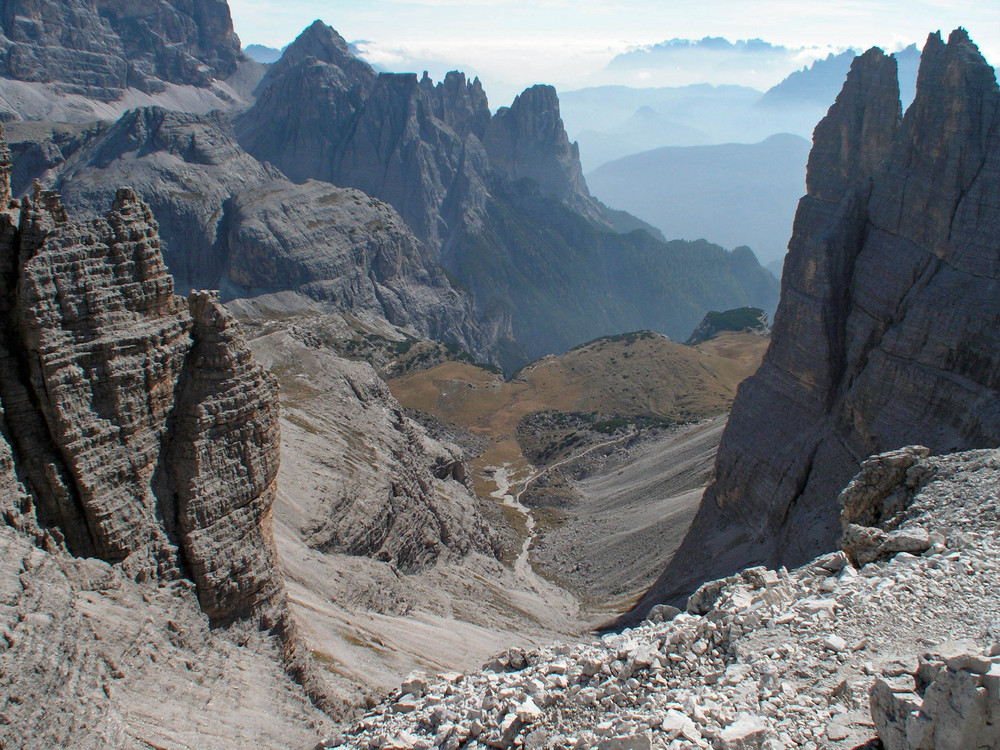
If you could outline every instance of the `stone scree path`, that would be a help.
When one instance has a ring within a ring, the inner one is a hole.
[[[915,496],[907,507],[869,531],[881,540],[874,560],[857,568],[843,551],[827,554],[794,571],[751,568],[735,576],[705,584],[689,600],[687,613],[661,604],[640,627],[604,636],[595,643],[557,645],[531,652],[510,649],[473,674],[411,675],[396,694],[322,746],[392,750],[439,748],[599,748],[603,750],[644,750],[648,748],[713,748],[717,750],[857,748],[881,735],[889,750],[1000,748],[1000,694],[1000,658],[988,656],[1000,652],[1000,501],[1000,461],[994,451],[980,451],[941,458],[915,459],[904,480]]]

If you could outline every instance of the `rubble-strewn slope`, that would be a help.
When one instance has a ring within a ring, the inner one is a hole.
[[[688,545],[665,574],[649,599],[682,593],[699,572],[681,558],[695,552],[716,556],[708,576],[758,560],[798,562],[832,545],[838,531],[832,498],[866,455],[917,441],[938,453],[1000,444],[1000,387],[996,375],[1000,352],[996,277],[1000,271],[1000,94],[994,73],[963,30],[957,30],[946,43],[932,34],[923,53],[917,97],[901,121],[895,61],[874,49],[857,59],[838,99],[817,130],[807,179],[808,193],[801,201],[783,277],[782,299],[775,320],[771,344],[758,373],[741,386],[718,455],[715,484],[707,492]]]
[[[689,600],[686,614],[664,606],[640,627],[605,636],[593,644],[559,645],[532,652],[510,651],[476,674],[409,677],[390,701],[376,708],[343,735],[329,739],[327,747],[414,749],[473,747],[713,748],[717,750],[853,749],[880,734],[887,744],[910,710],[923,708],[918,722],[931,743],[919,747],[968,748],[962,742],[991,732],[984,719],[1000,709],[994,685],[998,663],[982,655],[999,640],[992,614],[1000,602],[997,526],[1000,516],[996,490],[1000,468],[995,450],[924,459],[925,449],[873,457],[843,494],[842,504],[878,522],[882,541],[873,561],[857,569],[842,551],[825,555],[796,570],[756,568],[705,585]],[[910,678],[923,654],[918,679]],[[888,744],[893,750],[918,745]]]
[[[254,338],[251,343],[258,358],[280,376],[285,417],[290,424],[286,445],[288,467],[282,493],[291,501],[279,509],[279,518],[295,530],[306,546],[323,553],[363,556],[387,562],[407,573],[433,565],[440,558],[453,558],[472,552],[499,555],[501,537],[484,516],[485,504],[473,496],[466,485],[465,468],[455,452],[430,439],[408,418],[369,364],[344,360],[321,345],[319,336],[299,325]]]
[[[128,187],[119,189],[110,213],[72,224],[55,193],[39,191],[19,203],[10,199],[10,155],[0,131],[0,437],[0,512],[7,527],[1,543],[11,564],[2,566],[5,681],[0,693],[6,716],[0,738],[18,742],[133,747],[165,741],[179,747],[252,743],[283,734],[306,735],[300,723],[323,720],[285,673],[309,681],[294,637],[284,584],[277,570],[271,521],[279,459],[278,403],[276,381],[255,362],[233,319],[212,292],[192,293],[190,303],[177,296],[159,250],[158,228],[150,210]],[[189,725],[186,707],[214,681],[228,676],[237,683],[220,691],[221,710],[213,729],[212,712],[193,711]],[[232,658],[238,669],[261,675],[261,688],[242,688],[224,657],[238,642],[253,647]],[[239,716],[257,701],[269,716],[267,727]],[[168,714],[186,715],[175,727],[151,722]],[[135,689],[134,703],[119,696]]]

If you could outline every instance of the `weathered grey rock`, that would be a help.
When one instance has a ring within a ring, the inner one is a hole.
[[[340,188],[311,180],[301,185],[278,179],[239,193],[227,202],[217,247],[217,257],[224,258],[223,283],[228,296],[248,297],[281,290],[295,290],[330,307],[361,317],[371,316],[411,330],[413,336],[456,343],[485,361],[494,342],[492,332],[475,323],[476,313],[469,295],[454,286],[440,266],[430,261],[426,248],[416,239],[393,208],[357,190]]]
[[[42,551],[17,530],[0,523],[0,668],[4,676],[0,689],[4,720],[0,725],[0,742],[6,747],[72,747],[81,749],[163,747],[312,747],[316,741],[316,726],[330,727],[329,721],[314,707],[284,670],[281,645],[251,628],[211,628],[191,583],[184,578],[161,586],[135,583],[117,566],[92,558],[75,558],[60,550]]]
[[[841,545],[848,558],[855,567],[861,567],[879,558],[883,552],[883,547],[888,538],[887,533],[878,528],[862,526],[855,524],[848,524],[841,538]]]
[[[650,622],[659,623],[668,622],[675,618],[682,611],[678,608],[670,605],[661,604],[652,607],[646,619]]]
[[[180,289],[218,288],[226,260],[215,247],[226,201],[234,194],[281,177],[277,171],[262,164],[242,150],[236,141],[228,118],[220,112],[204,115],[170,112],[157,106],[130,111],[100,136],[93,138],[58,168],[55,188],[61,192],[68,211],[75,217],[93,216],[109,203],[118,184],[129,184],[147,201],[157,217],[163,240],[163,256]]]
[[[9,200],[0,216],[0,404],[0,478],[4,549],[2,631],[9,633],[4,654],[4,706],[24,700],[31,706],[2,724],[18,733],[17,743],[89,747],[198,743],[196,738],[217,730],[237,744],[268,742],[272,731],[233,717],[247,699],[280,725],[315,713],[289,677],[310,685],[304,656],[297,648],[283,581],[277,571],[270,525],[279,455],[278,408],[275,381],[257,365],[234,323],[213,294],[195,293],[189,303],[176,295],[159,250],[157,225],[149,209],[130,188],[119,188],[111,211],[101,218],[71,223],[56,194],[39,190],[20,204],[10,201],[7,150],[0,147],[0,196]],[[208,704],[194,685],[226,680],[225,653],[252,645],[231,663],[240,674],[259,676],[267,696],[252,687],[218,689],[221,713],[210,731],[207,715],[185,703]],[[151,714],[159,717],[155,731],[143,726]],[[130,700],[116,696],[118,680]]]
[[[763,747],[764,742],[767,738],[767,726],[759,716],[741,716],[737,721],[722,730],[719,736],[721,750],[758,750]]]
[[[963,748],[987,749],[1000,747],[1000,694],[997,690],[998,678],[990,672],[996,667],[989,659],[983,656],[973,642],[943,644],[922,657],[916,674],[917,692],[912,691],[913,679],[893,681],[881,678],[876,679],[871,692],[871,711],[880,739],[887,750],[959,750]],[[941,658],[932,674],[925,668],[937,658]]]
[[[500,538],[483,512],[483,506],[459,480],[435,478],[432,468],[440,461],[455,461],[457,457],[426,438],[425,434],[405,416],[386,385],[367,363],[346,361],[325,347],[308,345],[300,331],[280,330],[255,338],[251,344],[259,359],[280,376],[286,425],[283,491],[293,498],[280,520],[296,529],[305,545],[318,552],[368,557],[392,564],[394,573],[419,571],[439,561],[478,551],[495,557],[500,547]]]
[[[129,112],[106,132],[97,134],[55,170],[68,209],[73,216],[87,216],[113,196],[113,186],[128,179],[144,196],[159,219],[164,257],[180,288],[222,288],[224,300],[279,291],[297,291],[329,308],[410,327],[412,336],[454,342],[484,360],[497,333],[490,327],[477,324],[470,295],[457,288],[390,207],[362,193],[312,181],[298,186],[286,180],[275,168],[259,163],[237,144],[224,114],[194,115],[147,108]]]
[[[512,107],[492,116],[480,83],[451,72],[441,84],[410,74],[378,74],[350,55],[342,39],[331,28],[315,23],[294,42],[262,81],[257,103],[235,121],[239,140],[249,153],[280,168],[295,182],[316,179],[359,189],[393,205],[427,248],[429,261],[441,264],[473,295],[482,326],[497,331],[495,356],[508,370],[612,331],[655,329],[677,338],[685,337],[709,307],[755,304],[771,307],[774,280],[762,272],[751,251],[728,253],[717,247],[679,242],[665,246],[647,233],[615,234],[616,218],[588,194],[576,151],[565,134],[554,89],[539,86],[523,93]]]
[[[509,108],[501,107],[492,118],[482,138],[492,168],[512,181],[526,178],[534,180],[545,193],[568,202],[583,213],[592,212],[597,215],[594,204],[586,200],[590,196],[580,164],[578,144],[569,142],[560,114],[558,97],[553,86],[535,85],[517,96]]]
[[[891,554],[901,552],[905,552],[913,554],[922,554],[931,548],[932,544],[929,532],[924,529],[910,529],[890,533],[888,537],[882,546],[882,551]]]
[[[0,75],[22,81],[58,84],[57,91],[78,94],[104,101],[117,100],[129,86],[145,91],[161,91],[166,82],[203,86],[232,74],[242,57],[239,40],[233,30],[228,4],[223,0],[157,0],[140,7],[125,0],[103,0],[98,4],[74,0],[65,3],[48,0],[16,0],[6,3],[0,16]]]

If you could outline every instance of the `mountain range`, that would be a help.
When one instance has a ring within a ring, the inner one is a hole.
[[[304,300],[359,314],[377,315],[418,335],[443,339],[510,369],[600,335],[647,327],[684,339],[708,308],[752,304],[771,310],[776,302],[776,283],[752,258],[702,243],[662,243],[658,231],[591,198],[575,147],[565,134],[554,89],[534,86],[493,115],[481,85],[455,72],[438,84],[412,75],[375,73],[332,28],[318,22],[308,28],[256,84],[250,108],[196,115],[149,107],[127,112],[112,126],[55,126],[45,134],[35,124],[11,127],[13,149],[29,172],[16,175],[18,187],[40,178],[58,187],[72,216],[86,216],[109,201],[118,183],[132,183],[157,212],[165,258],[181,289],[220,287],[225,299],[293,291]],[[363,276],[347,285],[332,253],[365,269]],[[364,191],[354,197],[323,184]],[[376,224],[384,230],[379,236],[360,230]],[[306,237],[297,228],[303,221],[313,228]],[[389,205],[372,213],[373,199]],[[257,262],[277,251],[267,267]]]
[[[913,103],[902,113],[898,59],[875,48],[857,58],[815,134],[771,330],[766,325],[776,286],[751,249],[680,240],[593,197],[552,86],[533,86],[494,113],[478,79],[377,73],[327,24],[313,23],[268,68],[241,53],[224,0],[13,0],[2,8],[0,186],[0,745],[36,747],[545,747],[647,748],[683,744],[727,750],[825,745],[843,750],[871,740],[895,748],[995,746],[995,632],[997,412],[1000,99],[995,73],[963,30],[927,38]],[[581,646],[540,645],[580,637],[634,605],[624,622],[649,622]],[[835,56],[813,67],[818,81],[840,64]]]

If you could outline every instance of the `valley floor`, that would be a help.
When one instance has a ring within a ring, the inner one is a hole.
[[[444,558],[430,568],[414,573],[402,573],[392,565],[364,557],[326,553],[308,547],[301,532],[304,498],[334,489],[310,488],[310,481],[322,473],[322,451],[309,451],[317,438],[292,415],[283,419],[283,439],[286,447],[276,509],[275,537],[300,632],[345,715],[395,689],[404,675],[415,669],[435,672],[478,670],[490,657],[512,646],[531,650],[557,640],[591,641],[595,629],[628,606],[650,585],[669,556],[682,541],[709,473],[725,417],[639,436],[632,432],[583,448],[546,469],[508,473],[508,465],[490,467],[498,506],[506,494],[509,510],[521,516],[520,539],[504,562],[479,554]],[[537,528],[528,529],[512,498],[524,499],[525,479],[558,478],[574,487],[574,501],[558,511],[558,523],[552,524],[551,508],[531,508],[518,504]]]

